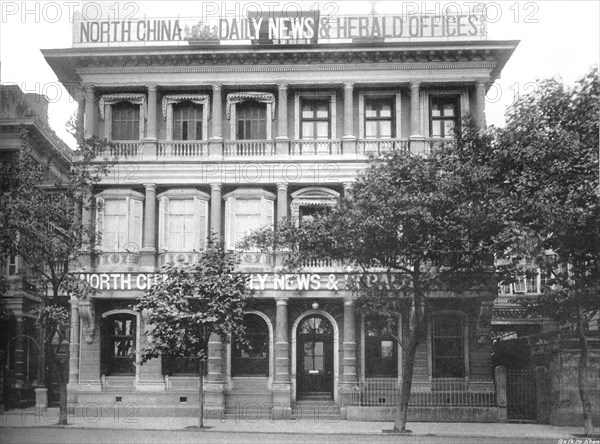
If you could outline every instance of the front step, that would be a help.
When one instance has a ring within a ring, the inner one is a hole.
[[[296,402],[292,409],[293,416],[298,419],[311,419],[315,421],[320,421],[337,420],[341,419],[340,409],[338,405],[333,402],[330,398],[326,400],[312,399],[306,399],[306,398]]]

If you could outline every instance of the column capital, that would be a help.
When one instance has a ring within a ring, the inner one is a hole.
[[[215,83],[211,84],[214,93],[215,92],[220,92],[222,89],[222,84],[218,83]]]
[[[279,91],[284,91],[288,89],[288,83],[279,83],[277,86]]]
[[[289,298],[287,297],[275,297],[276,305],[281,306],[287,306]]]
[[[353,89],[355,85],[355,83],[353,82],[345,82],[344,84],[344,88],[347,89]]]
[[[354,182],[344,182],[343,185],[343,189],[346,190],[351,190],[353,187]]]
[[[85,84],[81,86],[84,88],[81,88],[87,92],[93,93],[95,89],[95,85],[91,84],[87,83],[89,84]]]
[[[277,190],[280,191],[287,191],[288,187],[288,183],[277,183]]]
[[[221,191],[222,189],[222,184],[220,183],[210,183],[211,191]]]
[[[148,91],[152,91],[156,92],[158,87],[157,86],[156,84],[151,84],[147,85],[147,87]]]
[[[476,87],[481,88],[483,87],[484,88],[486,87],[488,82],[485,80],[477,80],[475,83]]]
[[[151,190],[155,190],[156,188],[156,184],[152,184],[154,183],[150,184],[144,184],[144,186],[147,191]]]
[[[416,81],[412,81],[411,80],[410,85],[411,92],[415,93],[418,92],[421,84],[421,82]]]

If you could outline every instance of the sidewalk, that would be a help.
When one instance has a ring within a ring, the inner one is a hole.
[[[391,422],[361,422],[331,419],[322,420],[309,418],[296,420],[275,420],[228,417],[222,420],[208,419],[204,424],[212,428],[206,431],[253,433],[295,433],[325,434],[329,435],[336,434],[368,435],[379,434],[394,427]],[[579,427],[562,427],[539,424],[495,423],[410,423],[409,427],[414,435],[476,437],[559,439],[566,439],[582,433],[583,429]],[[105,415],[100,415],[96,412],[89,412],[84,416],[70,416],[68,428],[120,429],[127,430],[180,430],[198,425],[198,419],[191,417],[137,417],[130,412],[110,409]],[[0,417],[0,427],[55,427],[58,412],[58,408],[40,409],[32,409],[7,411]]]

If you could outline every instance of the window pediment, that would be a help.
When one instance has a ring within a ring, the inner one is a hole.
[[[269,105],[267,110],[271,112],[270,113],[271,120],[274,120],[275,116],[275,98],[274,94],[270,93],[258,92],[241,92],[237,93],[231,93],[227,95],[226,110],[226,116],[228,120],[231,120],[231,106],[248,100],[252,100],[256,101],[260,103],[265,103]]]

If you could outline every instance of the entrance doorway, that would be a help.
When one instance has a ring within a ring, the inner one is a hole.
[[[297,376],[297,399],[333,399],[334,371],[334,334],[332,326],[328,319],[321,315],[313,314],[303,319],[298,325],[297,334],[296,370]]]

